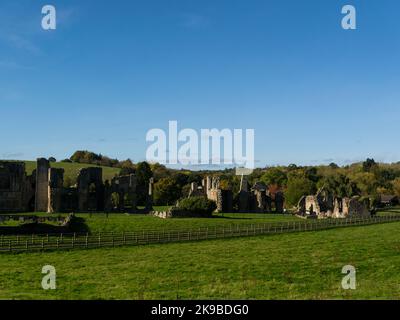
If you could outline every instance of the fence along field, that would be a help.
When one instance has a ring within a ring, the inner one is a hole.
[[[248,225],[238,225],[210,227],[182,230],[174,230],[131,232],[112,233],[112,232],[92,234],[81,234],[77,233],[69,234],[59,234],[8,236],[0,235],[0,253],[15,252],[28,252],[54,250],[86,249],[107,247],[132,246],[180,242],[252,236],[294,232],[316,231],[343,227],[368,225],[380,223],[395,222],[400,222],[400,215],[386,215],[366,218],[333,219],[319,220],[311,222],[300,221],[273,223],[260,223]]]

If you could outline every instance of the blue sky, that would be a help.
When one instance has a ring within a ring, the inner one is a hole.
[[[396,0],[337,1],[333,0],[259,0],[196,0],[57,1],[1,0],[0,5],[0,159],[34,159],[41,156],[54,156],[58,159],[66,158],[75,150],[86,149],[121,159],[144,160],[148,144],[145,140],[146,132],[153,128],[168,129],[168,120],[177,120],[180,128],[230,128],[255,129],[255,153],[258,166],[295,163],[300,164],[314,164],[334,162],[345,164],[370,157],[387,162],[400,161],[398,124],[400,120],[400,21],[400,2]],[[54,4],[57,10],[57,30],[48,32],[41,29],[41,7],[46,4]],[[342,30],[341,25],[341,7],[350,3],[357,8],[357,30]]]

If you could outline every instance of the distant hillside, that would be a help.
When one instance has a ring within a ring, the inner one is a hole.
[[[62,168],[65,170],[64,175],[64,180],[68,179],[71,181],[75,182],[79,171],[81,168],[94,167],[99,167],[103,168],[103,180],[111,180],[114,176],[119,174],[120,169],[118,168],[106,167],[89,164],[74,163],[60,162],[53,162],[50,167],[57,168]],[[36,167],[36,161],[24,161],[26,166],[26,171],[29,176]]]

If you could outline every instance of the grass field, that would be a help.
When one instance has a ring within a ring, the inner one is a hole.
[[[242,225],[263,223],[286,222],[298,221],[307,222],[315,222],[315,220],[304,220],[289,214],[252,214],[248,213],[242,214],[235,213],[227,214],[214,214],[214,218],[185,218],[163,219],[143,214],[111,214],[107,215],[103,213],[93,213],[92,215],[86,214],[76,214],[80,221],[71,231],[74,232],[92,233],[105,232],[130,232],[150,230],[154,231],[192,229],[207,227],[222,226],[234,226],[238,224]],[[378,215],[395,214],[400,214],[400,208],[391,208],[384,211],[378,212]],[[3,226],[10,225],[18,225],[18,222],[11,221],[3,224]],[[155,207],[155,210],[166,210],[166,207]],[[50,215],[45,213],[35,213],[40,216],[45,216]],[[29,215],[35,214],[33,213],[26,213]]]
[[[103,213],[93,213],[92,215],[84,213],[75,215],[79,218],[78,223],[73,226],[71,232],[91,233],[106,232],[113,232],[117,233],[124,232],[130,232],[150,230],[152,231],[192,229],[205,227],[226,226],[237,226],[235,225],[281,222],[298,221],[308,222],[293,215],[273,214],[214,214],[214,218],[184,218],[164,219],[144,214],[111,214],[107,215]],[[10,221],[5,223],[0,224],[0,226],[18,225],[18,222]],[[42,213],[35,213],[40,216],[47,216],[50,214]],[[66,214],[61,215],[66,217]]]
[[[96,165],[88,164],[73,163],[59,162],[54,163],[50,163],[51,167],[56,168],[62,168],[65,170],[64,174],[64,178],[69,178],[75,180],[81,168],[96,167]],[[100,167],[103,168],[103,180],[111,180],[114,176],[118,174],[120,170],[119,168],[105,167]],[[25,161],[26,171],[29,176],[36,168],[36,161]]]
[[[216,215],[212,218],[185,218],[163,219],[147,215],[135,215],[115,214],[107,216],[104,214],[94,214],[90,216],[87,214],[77,214],[77,216],[83,218],[85,222],[83,228],[87,227],[89,232],[93,233],[100,232],[113,232],[153,230],[190,229],[194,229],[202,227],[227,226],[241,224],[253,224],[270,222],[293,221],[299,221],[300,219],[291,215],[271,214],[234,214]]]
[[[400,299],[400,222],[379,225],[303,233],[212,241],[95,250],[26,254],[6,254],[0,256],[0,299],[7,299],[223,299]],[[44,264],[54,265],[57,271],[57,291],[44,291],[41,287],[41,270]],[[357,268],[357,289],[348,291],[341,289],[342,267],[349,264]]]
[[[302,219],[290,214],[269,214],[239,213],[231,213],[229,214],[214,214],[214,218],[185,218],[163,219],[146,215],[134,215],[116,214],[107,216],[104,214],[93,214],[91,217],[87,214],[77,214],[77,216],[83,218],[88,231],[93,233],[98,232],[121,232],[150,230],[193,229],[202,227],[227,226],[241,224],[254,224],[263,223],[286,222],[298,221],[307,222],[316,222],[313,219],[307,220]],[[378,216],[388,214],[400,214],[400,209],[396,208],[390,210],[378,212]]]

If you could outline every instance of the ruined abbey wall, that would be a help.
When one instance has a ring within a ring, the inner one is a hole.
[[[47,212],[48,208],[48,191],[49,171],[50,165],[48,160],[43,158],[37,159],[36,181],[35,204],[35,212]]]
[[[301,198],[298,204],[298,214],[302,216],[313,216],[319,218],[338,218],[361,217],[367,217],[371,215],[369,208],[369,200],[362,200],[358,197],[351,197],[353,198],[345,197],[343,198],[335,197],[323,188],[318,191],[316,195],[305,196]]]
[[[21,162],[16,162],[0,161],[0,212],[18,212],[27,210],[29,207],[29,203],[32,192],[30,188],[29,180],[25,172],[25,164]]]
[[[116,177],[110,181],[103,182],[102,168],[96,167],[83,168],[79,171],[76,187],[64,187],[64,170],[60,168],[51,168],[48,159],[39,158],[37,162],[37,168],[30,177],[26,175],[24,162],[14,162],[0,161],[0,212],[27,212],[31,211],[52,213],[61,212],[133,212],[137,212],[136,194],[137,190],[137,183],[135,174]],[[150,211],[152,207],[153,187],[154,182],[152,178],[148,184],[148,193],[145,210]],[[113,198],[117,194],[117,203],[113,203]]]

